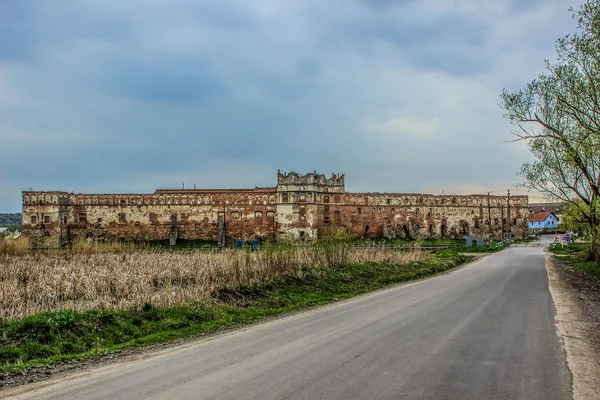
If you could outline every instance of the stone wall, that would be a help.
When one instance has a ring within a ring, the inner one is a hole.
[[[252,190],[212,191],[191,190],[181,191],[158,191],[154,194],[135,195],[85,194],[50,192],[23,192],[23,233],[48,246],[58,246],[61,231],[66,241],[84,238],[93,238],[111,240],[125,240],[148,241],[171,239],[175,225],[177,239],[204,240],[216,241],[219,234],[219,216],[224,222],[227,238],[238,239],[242,236],[243,240],[272,238],[275,232],[276,208],[274,189],[256,189]],[[65,199],[62,204],[58,204],[58,197]]]
[[[484,195],[444,195],[377,193],[345,193],[344,176],[333,175],[329,178],[317,173],[303,175],[278,173],[277,186],[273,188],[259,188],[243,190],[158,190],[153,194],[79,194],[63,192],[23,192],[23,233],[31,238],[34,243],[54,247],[82,238],[147,241],[184,239],[217,241],[221,233],[229,240],[273,239],[314,240],[330,231],[344,231],[355,237],[426,238],[461,238],[469,235],[487,238],[490,232],[488,222],[488,197]],[[491,215],[491,233],[495,239],[501,238],[503,229],[523,238],[527,231],[528,201],[527,196],[514,196],[510,198],[510,218],[507,216],[507,196],[491,196],[489,211]]]
[[[318,219],[323,222],[320,227],[341,227],[353,236],[400,238],[463,238],[468,236],[487,238],[490,232],[488,222],[491,218],[492,238],[501,239],[503,229],[519,237],[523,237],[527,232],[527,197],[512,197],[510,204],[511,209],[510,221],[508,221],[506,196],[490,196],[490,205],[488,214],[487,196],[482,195],[442,196],[419,194],[375,194],[345,193],[338,202],[321,206],[323,218]]]

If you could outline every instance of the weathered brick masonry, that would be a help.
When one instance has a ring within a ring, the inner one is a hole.
[[[23,232],[34,241],[50,246],[57,246],[76,239],[89,237],[112,240],[144,240],[187,239],[218,240],[223,234],[230,240],[242,238],[246,240],[276,238],[310,240],[318,238],[330,230],[343,230],[355,237],[448,238],[461,238],[469,234],[475,237],[488,237],[490,230],[488,223],[488,195],[445,195],[378,193],[350,193],[345,191],[344,176],[333,175],[329,178],[316,172],[303,175],[278,173],[277,186],[270,188],[240,189],[207,189],[157,190],[152,194],[79,194],[64,192],[23,192]],[[528,196],[510,196],[510,205],[506,196],[490,196],[491,232],[495,239],[501,238],[503,231],[510,230],[517,238],[527,234]]]

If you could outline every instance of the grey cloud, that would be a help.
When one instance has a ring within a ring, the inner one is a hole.
[[[576,7],[577,5],[575,3],[569,2],[565,4],[564,0],[511,0],[509,3],[510,7],[509,8],[512,13],[517,14],[526,11],[530,11],[540,7],[540,6],[549,4],[550,3],[555,3],[558,9],[562,9],[566,12],[570,6]]]
[[[111,67],[112,71],[106,74],[95,84],[99,84],[98,91],[104,92],[118,96],[124,96],[146,101],[171,102],[184,102],[208,100],[213,100],[217,97],[226,94],[227,90],[215,77],[201,72],[185,71],[180,71],[176,64],[162,67],[155,65],[136,63],[132,64],[116,64]]]
[[[493,62],[485,53],[481,55],[481,50],[485,45],[485,36],[489,27],[483,22],[466,15],[448,14],[438,19],[427,21],[420,21],[411,15],[422,11],[412,7],[407,7],[405,12],[391,14],[394,16],[398,14],[403,15],[400,19],[375,13],[375,17],[343,24],[332,28],[328,32],[327,37],[336,42],[341,42],[351,45],[364,54],[370,56],[377,49],[376,44],[381,43],[390,44],[398,50],[398,56],[411,65],[421,68],[440,70],[458,75],[466,75],[490,69]]]
[[[294,68],[295,72],[301,77],[312,78],[316,77],[320,74],[321,70],[320,66],[318,62],[312,59],[308,58],[301,58],[295,63]]]
[[[0,11],[3,15],[0,31],[0,60],[6,61],[29,62],[39,62],[44,53],[48,53],[68,46],[77,41],[89,39],[99,39],[119,41],[123,42],[131,33],[128,27],[116,18],[97,13],[86,12],[86,8],[76,1],[65,1],[60,4],[28,0],[13,2],[4,2],[0,7]]]
[[[413,3],[419,0],[362,0],[363,3],[379,11],[383,11],[387,10],[391,8],[395,8],[400,7],[406,4]]]
[[[482,184],[511,180],[522,159],[503,144],[507,127],[496,107],[497,96],[507,77],[497,62],[498,58],[526,54],[531,45],[510,32],[489,37],[490,28],[499,29],[523,11],[513,10],[511,15],[483,15],[455,12],[430,18],[423,2],[282,2],[269,8],[250,2],[137,1],[123,2],[112,1],[82,2],[5,2],[0,8],[9,23],[0,24],[0,82],[5,89],[0,101],[0,211],[17,211],[20,207],[20,190],[27,187],[84,191],[151,191],[158,186],[179,187],[181,179],[198,186],[237,187],[274,184],[276,169],[347,173],[348,189],[413,191],[447,182]],[[377,136],[364,127],[372,116],[390,118],[441,118],[441,130],[428,138],[397,132]],[[539,36],[555,37],[561,34],[546,11],[564,8],[558,3],[551,5],[533,5],[526,12],[538,11]],[[538,60],[520,58],[528,72]],[[551,42],[541,50],[553,53]]]

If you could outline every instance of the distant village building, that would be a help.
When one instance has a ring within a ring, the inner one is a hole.
[[[552,212],[533,212],[529,214],[528,223],[528,227],[533,230],[540,229],[554,229],[558,227],[559,218]]]
[[[277,172],[277,185],[273,187],[248,189],[160,189],[151,194],[80,194],[56,191],[39,192],[23,191],[22,230],[33,242],[51,246],[63,245],[71,241],[83,238],[144,241],[167,240],[174,244],[178,239],[219,241],[280,239],[291,240],[315,240],[331,231],[344,232],[353,237],[372,238],[464,238],[468,235],[475,237],[500,239],[508,233],[521,238],[527,234],[528,200],[527,196],[454,195],[437,195],[414,193],[354,193],[345,191],[345,175],[327,177],[315,172],[304,175]]]
[[[562,202],[558,203],[529,203],[529,213],[545,212],[549,212],[554,213],[554,215],[558,217],[562,212],[566,206],[566,203]]]

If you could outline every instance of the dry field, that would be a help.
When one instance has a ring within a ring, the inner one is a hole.
[[[28,253],[30,245],[29,244],[29,240],[22,236],[16,240],[11,240],[3,238],[0,238],[0,255],[8,254],[11,255],[24,255]]]
[[[431,255],[416,248],[410,251],[391,251],[383,248],[361,249],[350,249],[340,246],[330,246],[322,249],[311,247],[270,248],[257,252],[230,250],[216,253],[196,252],[187,253],[167,252],[155,252],[148,250],[114,251],[91,251],[83,249],[68,252],[52,253],[33,253],[25,251],[0,252],[0,317],[10,319],[19,318],[45,311],[72,309],[81,311],[91,309],[121,309],[136,308],[148,302],[156,306],[163,307],[205,298],[216,289],[258,282],[280,274],[300,274],[303,266],[334,268],[350,263],[358,263],[382,261],[398,264],[431,259]]]

